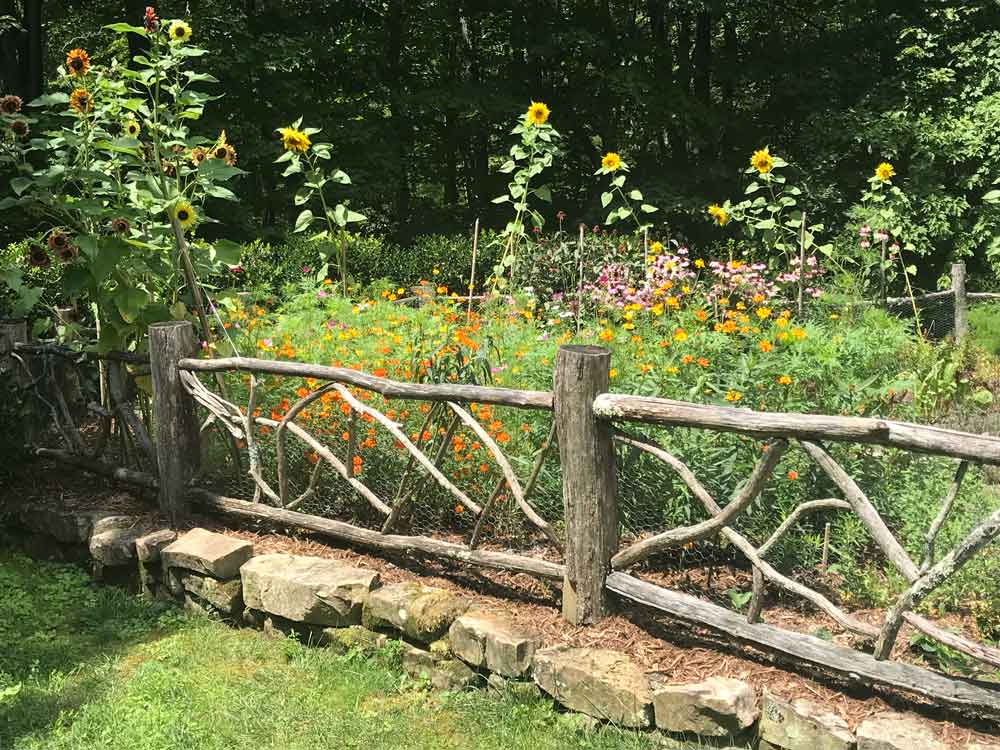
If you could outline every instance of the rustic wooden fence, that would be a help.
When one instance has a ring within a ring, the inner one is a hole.
[[[942,674],[890,658],[903,623],[991,667],[1000,667],[1000,651],[939,626],[914,611],[923,600],[1000,534],[1000,511],[989,516],[946,554],[937,552],[938,537],[971,465],[1000,465],[1000,438],[881,419],[760,412],[609,392],[611,352],[597,346],[563,346],[556,355],[552,393],[470,385],[403,383],[344,368],[251,358],[197,359],[194,329],[188,322],[151,325],[149,335],[157,474],[108,465],[69,451],[46,450],[42,454],[158,491],[162,511],[175,520],[189,512],[189,502],[229,516],[315,532],[350,544],[440,558],[562,581],[563,613],[571,623],[592,623],[611,612],[610,594],[642,604],[671,618],[843,678],[866,681],[921,695],[952,706],[1000,716],[1000,688]],[[803,515],[824,511],[854,513],[907,586],[876,625],[848,613],[820,592],[780,572],[768,562],[768,554]],[[410,457],[405,471],[445,492],[476,519],[475,531],[464,543],[413,534],[394,534],[394,518],[418,495],[398,492],[391,498],[377,495],[349,466],[356,437],[352,428],[344,459],[295,420],[305,408],[331,390],[355,413],[385,429]],[[440,450],[428,453],[381,410],[354,395],[359,391],[438,404],[481,440],[502,472],[504,486],[527,523],[549,542],[549,554],[541,556],[481,547],[478,534],[489,507],[477,503],[440,471]],[[955,459],[954,478],[916,560],[900,544],[863,491],[829,453],[827,442],[868,444]],[[705,521],[666,530],[621,546],[615,443],[652,456],[678,475],[708,516]],[[564,533],[556,533],[531,504],[536,468],[522,482],[501,449],[470,412],[470,403],[552,412],[553,428],[539,456],[555,441],[561,465]],[[724,538],[753,569],[753,599],[745,615],[641,579],[638,567],[652,557],[701,539]],[[629,423],[740,434],[767,443],[749,477],[724,504],[712,497],[689,466],[651,439],[631,433]],[[801,449],[830,479],[844,497],[808,501],[793,510],[768,539],[757,545],[735,529],[735,522],[763,490],[783,453]],[[255,495],[250,502],[192,487],[203,432],[214,424],[245,445]],[[868,653],[760,622],[767,586],[807,601],[871,647]],[[294,510],[315,488],[322,466],[329,468],[384,521],[375,529]],[[255,410],[257,375],[312,379],[319,383],[277,420]],[[289,493],[286,445],[291,436],[320,457],[302,493]],[[207,385],[199,375],[226,373],[249,375],[248,404],[238,405]],[[277,482],[270,482],[253,439],[259,425],[276,433]]]

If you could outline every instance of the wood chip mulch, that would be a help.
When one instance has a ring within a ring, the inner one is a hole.
[[[590,626],[572,626],[561,617],[559,586],[526,575],[417,559],[370,555],[321,542],[309,535],[229,526],[214,518],[194,517],[187,525],[222,531],[254,542],[256,553],[282,553],[330,558],[378,571],[384,583],[412,580],[455,591],[517,623],[539,630],[547,645],[607,648],[626,653],[647,671],[660,673],[674,684],[697,682],[712,676],[735,677],[788,700],[803,698],[819,702],[842,717],[854,729],[867,717],[889,710],[931,718],[938,738],[952,748],[965,748],[973,741],[1000,750],[1000,723],[966,718],[912,698],[854,683],[849,685],[815,675],[807,677],[774,661],[770,655],[728,643],[712,633],[699,633],[648,611],[631,610]],[[104,480],[36,464],[32,476],[0,484],[0,512],[16,503],[45,504],[71,510],[101,509],[146,516],[149,521],[158,520],[150,501]],[[645,579],[724,603],[726,589],[747,589],[749,576],[743,571],[719,568],[642,575]],[[823,614],[791,608],[780,602],[769,602],[764,612],[764,621],[795,631],[813,633],[822,628],[829,632],[835,642],[851,646],[851,639]],[[873,622],[882,616],[880,610],[853,614]],[[974,632],[970,624],[955,616],[947,623]],[[908,633],[902,633],[900,643],[908,642]]]

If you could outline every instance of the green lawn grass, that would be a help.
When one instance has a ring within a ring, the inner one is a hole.
[[[21,691],[12,698],[0,699],[0,748],[107,750],[244,748],[286,750],[322,748],[490,749],[653,748],[652,737],[611,727],[588,733],[581,730],[579,718],[557,712],[550,701],[492,692],[433,693],[403,675],[390,648],[372,659],[303,646],[292,640],[270,639],[255,631],[239,629],[163,606],[146,604],[116,589],[94,586],[83,571],[66,565],[36,562],[0,550],[0,689],[21,683]]]

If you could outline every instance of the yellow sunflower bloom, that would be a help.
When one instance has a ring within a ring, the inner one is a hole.
[[[175,218],[182,229],[188,229],[193,226],[197,219],[197,213],[190,203],[186,201],[179,201],[174,207],[172,212],[173,218]]]
[[[192,30],[189,24],[180,20],[173,20],[168,29],[168,34],[169,38],[172,43],[183,43],[188,41],[192,34]]]
[[[92,110],[93,102],[91,94],[85,89],[80,88],[73,91],[70,97],[70,104],[71,108],[82,114],[87,114]]]
[[[135,119],[129,119],[124,122],[123,130],[128,137],[137,138],[141,132],[141,126]]]
[[[878,165],[875,171],[875,177],[884,182],[889,182],[895,173],[893,165],[887,162],[883,162]]]
[[[208,158],[208,151],[202,147],[195,147],[190,154],[190,162],[196,167],[198,166]]]
[[[310,137],[303,132],[291,127],[279,128],[282,139],[283,146],[286,151],[306,152],[311,145]]]
[[[750,161],[752,166],[757,169],[760,174],[767,174],[773,169],[774,163],[774,158],[769,151],[769,147],[764,147],[766,148],[755,151],[752,156]]]
[[[525,117],[527,125],[540,125],[546,123],[551,112],[545,103],[532,101],[528,109]]]
[[[78,76],[84,76],[89,72],[90,66],[90,59],[88,53],[81,48],[77,48],[70,51],[67,55],[65,64],[68,71],[71,75]]]
[[[602,167],[607,170],[612,172],[618,170],[622,165],[622,161],[620,155],[615,152],[607,152],[602,159]]]
[[[708,207],[707,212],[715,221],[720,226],[725,226],[729,220],[729,215],[727,211],[717,204],[712,204]]]

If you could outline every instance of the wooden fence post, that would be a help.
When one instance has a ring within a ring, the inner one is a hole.
[[[15,343],[27,343],[27,321],[0,321],[0,373],[15,372],[14,378],[19,384],[23,382],[25,374],[17,361],[11,356]]]
[[[966,288],[966,270],[964,262],[952,263],[951,273],[952,277],[952,287],[954,294],[954,335],[956,343],[962,343],[968,335],[968,300]]]
[[[153,392],[153,405],[160,508],[174,526],[187,512],[186,494],[188,483],[198,467],[200,455],[200,436],[193,400],[181,385],[177,363],[180,359],[194,355],[197,349],[194,328],[189,321],[155,323],[149,327],[149,347]]]
[[[554,415],[560,455],[566,531],[565,574],[563,589],[563,614],[573,625],[595,622],[608,614],[605,580],[610,568],[610,560],[618,548],[617,478],[611,425],[595,416],[593,405],[596,396],[607,391],[609,386],[611,352],[603,347],[571,345],[558,349],[554,379]]]

